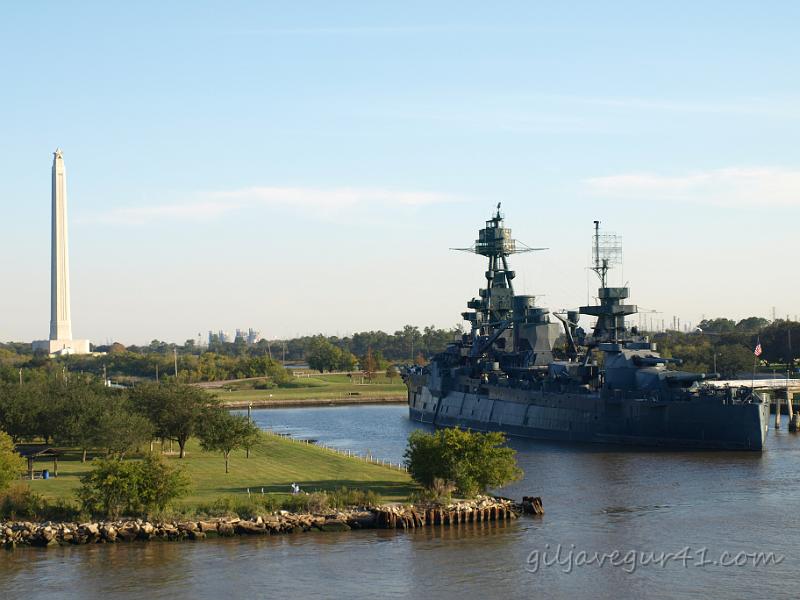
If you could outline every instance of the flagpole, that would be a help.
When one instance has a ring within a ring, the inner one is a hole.
[[[751,385],[751,396],[754,396],[754,383],[758,357],[759,357],[761,353],[760,336],[757,339],[757,343],[756,347],[754,351],[754,361],[752,374]]]

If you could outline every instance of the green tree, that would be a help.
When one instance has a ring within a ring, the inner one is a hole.
[[[404,358],[413,358],[415,350],[418,350],[422,341],[422,335],[417,326],[405,325],[402,330],[395,332],[394,336],[399,339],[400,345]]]
[[[127,405],[122,398],[116,398],[107,404],[106,408],[99,417],[97,422],[96,441],[97,446],[105,449],[109,455],[123,458],[128,453],[150,441],[153,437],[154,429],[150,421],[145,417],[128,409]]]
[[[35,435],[36,421],[39,403],[35,403],[33,384],[3,383],[0,387],[0,427],[10,435],[13,441],[17,442]]]
[[[736,327],[736,322],[727,318],[714,318],[712,319],[704,319],[698,324],[698,328],[702,330],[705,333],[726,333],[735,331]]]
[[[207,407],[216,404],[214,397],[197,387],[172,381],[164,384],[149,383],[138,386],[131,391],[131,403],[133,407],[147,417],[153,425],[157,437],[175,440],[179,444],[179,458],[185,458],[185,447],[188,440],[194,433]]]
[[[381,351],[377,351],[373,353],[373,357],[375,365],[375,372],[379,371],[384,370],[388,367],[389,363],[385,358]]]
[[[792,321],[778,319],[762,330],[759,337],[763,350],[762,359],[772,363],[793,364],[800,355],[800,323]],[[756,336],[754,335],[752,344],[754,348]]]
[[[744,346],[737,344],[723,345],[718,348],[716,362],[718,371],[723,379],[735,379],[740,373],[744,373],[752,371],[755,357],[753,351]]]
[[[769,325],[769,321],[765,318],[753,316],[743,319],[736,323],[736,330],[745,333],[758,333],[760,330]]]
[[[0,429],[0,492],[5,491],[14,480],[18,479],[20,475],[25,469],[25,461],[15,450],[13,442],[10,436],[5,432]]]
[[[307,352],[306,357],[309,367],[320,372],[329,371],[335,369],[342,356],[341,350],[332,344],[322,336],[317,336],[312,341]]]
[[[234,415],[224,410],[216,409],[207,411],[198,430],[198,434],[203,450],[222,453],[225,461],[225,473],[229,473],[229,460],[230,454],[233,450],[251,447],[259,437],[259,429],[246,416]]]
[[[409,435],[405,458],[411,476],[419,483],[429,489],[440,479],[454,484],[457,491],[466,498],[485,491],[490,487],[498,487],[520,478],[522,474],[516,463],[516,451],[506,446],[506,437],[500,432],[478,433],[451,428],[429,433],[417,430]]]
[[[95,385],[80,384],[70,386],[62,404],[61,425],[57,438],[59,443],[74,445],[82,450],[82,462],[86,462],[88,448],[98,447],[103,425],[103,417],[109,406],[108,398],[110,394],[103,388]]]
[[[351,352],[343,350],[340,354],[336,368],[340,371],[352,371],[355,367],[357,363],[357,359]]]

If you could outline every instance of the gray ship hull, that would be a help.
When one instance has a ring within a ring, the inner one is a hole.
[[[768,403],[723,403],[716,398],[660,402],[643,399],[605,399],[596,394],[553,393],[486,387],[477,393],[451,391],[439,397],[426,386],[409,382],[409,415],[412,420],[444,427],[458,427],[481,431],[501,431],[510,435],[538,439],[688,449],[713,449],[761,451],[764,447],[769,411]]]

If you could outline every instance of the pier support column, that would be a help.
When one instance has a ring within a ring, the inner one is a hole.
[[[780,396],[776,394],[775,401],[775,430],[780,429],[781,419],[781,400]]]
[[[791,418],[789,422],[789,431],[796,432],[800,431],[800,412],[795,412]]]

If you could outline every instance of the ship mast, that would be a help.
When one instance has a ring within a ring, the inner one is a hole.
[[[625,316],[637,313],[636,305],[627,305],[620,303],[630,295],[627,287],[608,287],[608,273],[611,267],[622,263],[622,250],[621,239],[617,234],[601,232],[600,227],[600,221],[595,220],[594,225],[594,232],[592,244],[592,265],[590,269],[598,275],[601,285],[598,291],[598,297],[600,305],[580,307],[579,312],[583,314],[597,317],[592,337],[592,345],[607,342],[619,342],[625,338]]]
[[[618,235],[613,233],[600,233],[600,220],[595,220],[592,250],[592,263],[591,270],[597,274],[601,281],[601,288],[607,288],[607,275],[612,265],[622,264],[622,245]]]
[[[503,216],[500,210],[502,204],[498,202],[496,212],[479,233],[478,238],[471,247],[452,249],[481,255],[488,259],[488,268],[485,274],[487,287],[479,290],[480,299],[473,299],[466,305],[475,311],[462,313],[464,319],[470,321],[474,334],[510,318],[513,304],[514,291],[512,283],[516,273],[509,268],[508,256],[515,254],[544,250],[547,248],[532,248],[512,238],[510,229],[503,226]]]

